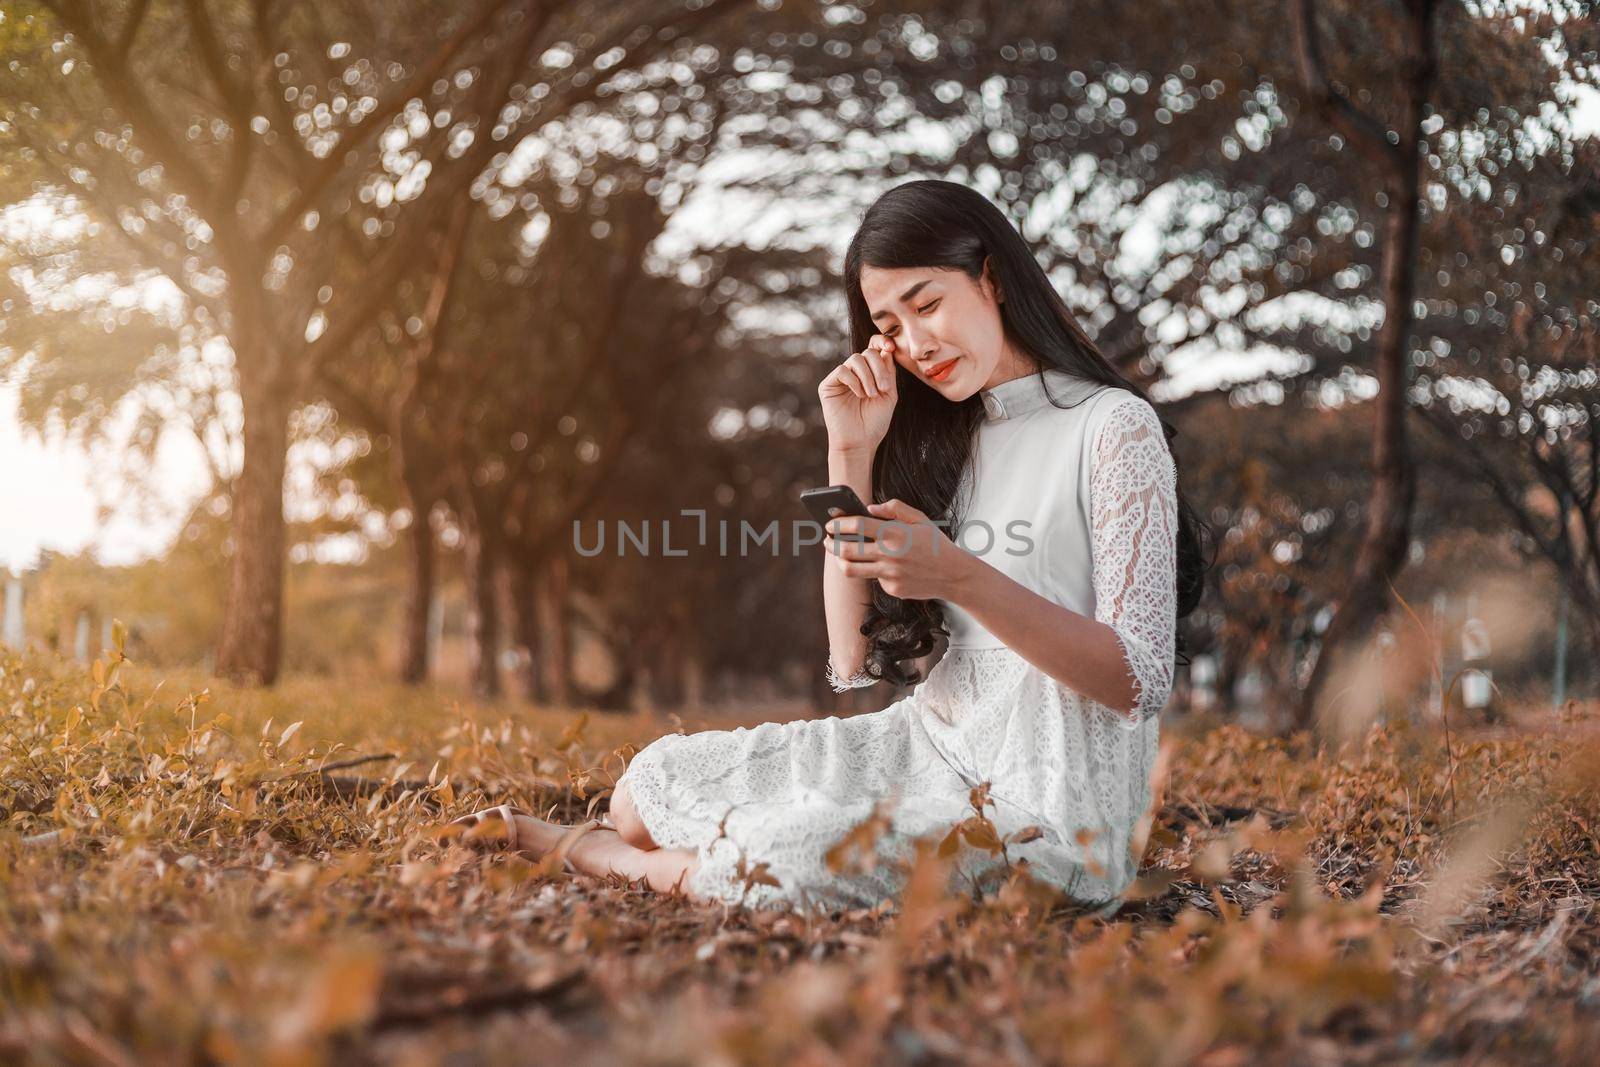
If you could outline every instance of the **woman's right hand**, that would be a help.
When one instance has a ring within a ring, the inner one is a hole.
[[[896,372],[893,354],[894,342],[880,333],[872,336],[865,351],[852,354],[825,377],[818,387],[830,451],[874,451],[886,435],[897,398]]]

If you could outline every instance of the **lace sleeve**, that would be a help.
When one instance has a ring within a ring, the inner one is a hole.
[[[858,688],[872,685],[879,681],[879,677],[868,672],[864,666],[848,678],[843,677],[837,670],[829,653],[826,662],[826,679],[834,692],[844,692],[854,688]]]
[[[1095,619],[1112,627],[1120,642],[1138,696],[1131,715],[1119,716],[1119,723],[1131,728],[1158,714],[1170,696],[1175,664],[1177,512],[1176,472],[1161,424],[1153,408],[1139,397],[1132,397],[1115,403],[1097,434],[1092,461],[1090,498]]]

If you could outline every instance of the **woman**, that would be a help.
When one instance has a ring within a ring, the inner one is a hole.
[[[538,855],[560,845],[568,867],[600,875],[613,871],[705,899],[766,905],[870,906],[900,889],[913,841],[972,816],[972,788],[988,781],[989,817],[1002,836],[1037,825],[1008,855],[1079,900],[1114,905],[1137,870],[1129,839],[1147,805],[1160,711],[1172,688],[1176,619],[1193,608],[1205,580],[1197,520],[1178,492],[1166,429],[1143,392],[1113,369],[1078,326],[1014,227],[983,196],[956,183],[927,180],[898,185],[869,207],[845,257],[853,353],[818,388],[829,440],[829,482],[853,486],[874,517],[832,520],[825,537],[824,596],[831,653],[825,670],[836,691],[888,679],[913,691],[876,713],[662,737],[638,752],[615,788],[608,823],[568,828],[501,807],[463,821],[503,820],[513,847]],[[835,872],[824,857],[841,836],[876,812],[888,816],[874,846],[883,861]],[[957,875],[981,880],[1002,858],[968,849]],[[932,651],[937,632],[949,635],[949,649],[923,680],[906,663]]]

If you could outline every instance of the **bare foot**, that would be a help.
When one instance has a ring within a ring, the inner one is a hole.
[[[554,849],[574,827],[569,825],[553,823],[519,811],[514,811],[512,815],[514,822],[514,842],[518,854],[537,862]]]
[[[594,820],[574,826],[548,822],[506,804],[461,818],[454,823],[467,831],[469,843],[484,839],[500,842],[531,861],[575,873],[585,873],[601,877],[619,873],[630,882],[642,878],[657,891],[678,891],[699,866],[695,851],[683,849],[641,850],[627,843],[616,829]]]
[[[679,891],[697,864],[695,853],[682,850],[640,850],[624,841],[618,831],[610,827],[595,825],[568,844],[565,854],[565,866],[568,871],[604,878],[614,874],[621,875],[630,882],[643,878],[652,888]],[[517,811],[513,816],[515,823],[516,843],[520,853],[536,862],[548,862],[547,858],[573,830],[572,826],[549,822]]]
[[[504,804],[453,820],[451,830],[459,829],[464,842],[475,847],[506,848],[538,863],[553,853],[569,871],[577,872],[570,855],[580,838],[602,825],[599,821],[593,820],[573,826],[551,823],[537,818],[509,804]]]
[[[643,854],[623,840],[617,830],[592,820],[587,829],[570,841],[565,852],[567,870],[602,876],[619,873],[631,878],[638,875],[632,859]],[[555,851],[574,829],[582,829],[585,824],[574,826],[549,822],[521,812],[512,814],[515,822],[516,844],[519,854],[536,861]]]

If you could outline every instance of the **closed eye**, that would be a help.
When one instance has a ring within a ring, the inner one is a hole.
[[[940,298],[929,303],[929,304],[917,309],[919,313],[926,314],[930,312],[940,304],[942,298]],[[889,337],[895,336],[885,330],[884,336]]]

